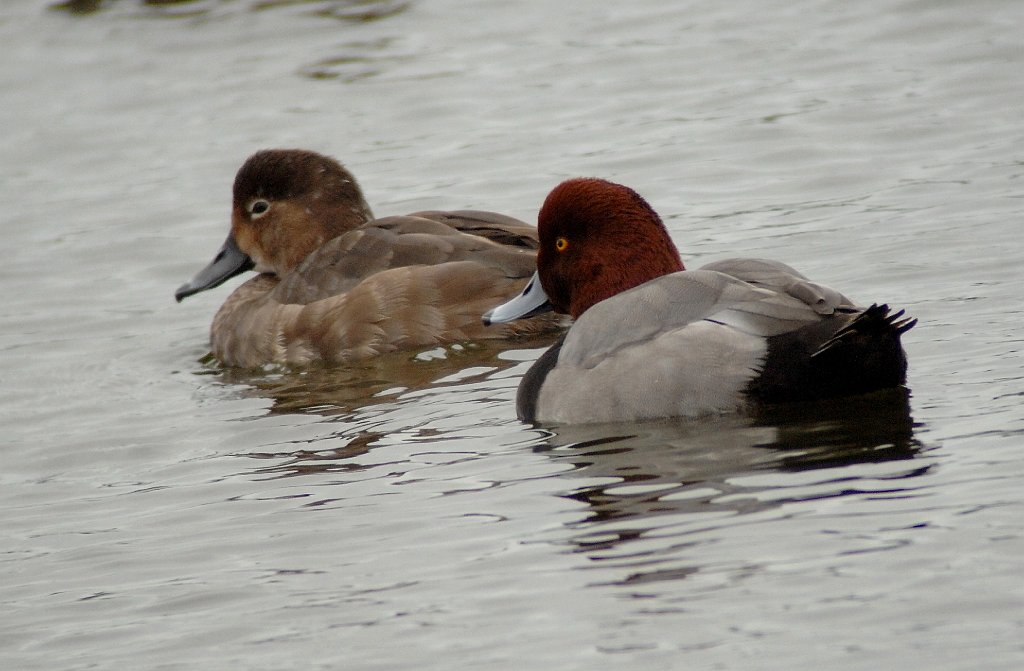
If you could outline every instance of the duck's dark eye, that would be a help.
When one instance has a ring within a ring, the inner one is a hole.
[[[270,202],[260,199],[252,202],[249,207],[249,212],[254,216],[258,216],[267,212],[270,208]]]

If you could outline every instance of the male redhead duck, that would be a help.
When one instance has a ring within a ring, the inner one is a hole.
[[[581,178],[563,182],[549,194],[539,213],[538,271],[521,295],[485,314],[484,323],[504,323],[550,310],[571,315],[576,321],[563,338],[537,360],[520,382],[516,409],[521,420],[566,423],[630,420],[744,411],[760,404],[850,396],[903,385],[908,364],[899,337],[917,323],[883,305],[860,307],[836,291],[815,283],[783,263],[760,259],[733,259],[714,262],[696,270],[685,270],[676,248],[655,210],[632,189],[603,180]]]
[[[522,222],[496,213],[477,211],[425,212],[375,219],[354,177],[334,159],[309,151],[291,149],[258,151],[243,164],[234,181],[231,232],[211,263],[174,293],[177,300],[214,287],[249,269],[261,273],[238,287],[217,312],[211,327],[211,349],[218,360],[228,366],[252,367],[270,363],[295,365],[344,363],[399,349],[472,339],[505,337],[515,333],[536,333],[553,329],[555,321],[494,331],[480,324],[480,315],[487,307],[518,294],[535,269],[536,229]]]

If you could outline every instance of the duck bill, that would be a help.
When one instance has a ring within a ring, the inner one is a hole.
[[[529,282],[520,294],[507,302],[494,308],[483,315],[482,319],[485,326],[497,323],[505,323],[530,317],[552,311],[553,307],[542,287],[538,273],[535,272]]]
[[[184,284],[175,291],[175,300],[180,302],[187,297],[205,290],[215,288],[229,279],[254,268],[254,264],[250,257],[239,249],[233,235],[229,235],[211,262],[194,276],[190,281]]]

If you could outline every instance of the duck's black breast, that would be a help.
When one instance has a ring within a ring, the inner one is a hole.
[[[563,343],[568,332],[566,332],[546,351],[537,359],[524,376],[518,388],[516,404],[519,420],[526,422],[536,422],[538,400],[541,388],[549,372],[555,368]]]

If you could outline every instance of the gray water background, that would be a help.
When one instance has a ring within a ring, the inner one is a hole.
[[[0,497],[0,666],[5,669],[988,669],[1024,669],[1024,440],[1021,267],[1024,202],[1024,5],[1017,1],[865,0],[567,2],[123,0],[75,4],[6,0],[0,10]],[[515,421],[514,389],[541,344],[453,347],[408,353],[344,371],[222,371],[204,359],[208,324],[230,286],[174,304],[172,290],[206,263],[226,234],[233,172],[256,148],[307,147],[337,156],[354,171],[379,216],[430,208],[489,208],[531,221],[548,190],[566,176],[597,175],[632,185],[660,211],[689,264],[746,254],[779,259],[863,302],[888,301],[921,319],[904,340],[911,362],[909,407],[866,404],[757,422],[734,419],[545,431]]]

